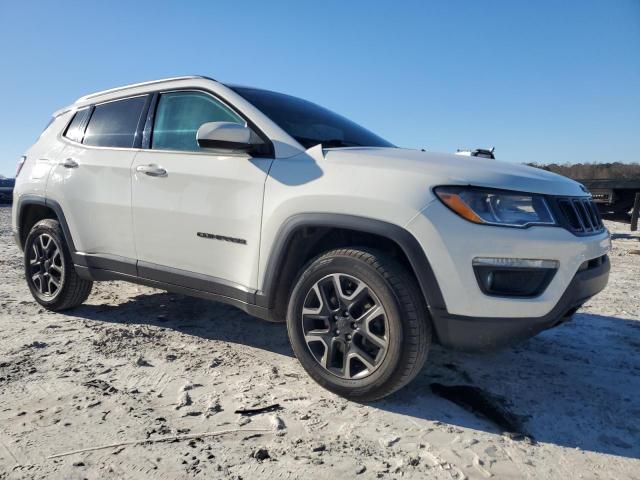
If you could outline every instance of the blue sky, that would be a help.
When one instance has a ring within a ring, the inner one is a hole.
[[[33,142],[53,112],[89,92],[124,84],[175,75],[202,73],[220,80],[268,88],[310,99],[357,121],[397,145],[449,152],[461,147],[496,146],[498,158],[515,162],[567,162],[640,161],[640,0],[523,1],[380,1],[256,2],[70,1],[43,2],[4,0],[0,7],[0,90],[3,94],[0,121],[0,173],[13,176],[17,157]]]

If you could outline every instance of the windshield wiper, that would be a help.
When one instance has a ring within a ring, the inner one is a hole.
[[[340,139],[315,139],[303,137],[295,137],[297,141],[307,148],[312,147],[320,143],[325,148],[357,147],[363,146],[361,144],[350,142]]]
[[[328,148],[335,147],[355,147],[362,146],[362,145],[352,142],[350,142],[338,139],[329,139],[327,140],[322,140],[322,142],[321,142],[323,146]]]

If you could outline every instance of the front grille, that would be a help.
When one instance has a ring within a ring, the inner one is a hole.
[[[604,225],[596,205],[591,197],[556,197],[557,212],[560,217],[559,219],[560,223],[573,233],[579,235],[587,235],[599,233],[604,230]]]

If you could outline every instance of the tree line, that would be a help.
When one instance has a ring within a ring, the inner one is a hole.
[[[640,163],[626,163],[615,162],[611,163],[583,163],[571,164],[567,163],[563,164],[548,164],[528,163],[527,165],[562,175],[577,180],[614,179],[640,179]]]

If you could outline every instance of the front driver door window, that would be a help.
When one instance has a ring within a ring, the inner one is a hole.
[[[244,120],[230,109],[206,93],[186,91],[162,94],[159,99],[155,117],[154,126],[151,144],[152,149],[165,150],[202,151],[196,141],[196,132],[201,125],[208,122],[228,122],[246,124]]]

